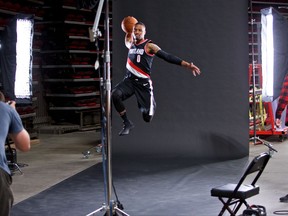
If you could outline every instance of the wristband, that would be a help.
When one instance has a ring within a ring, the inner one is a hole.
[[[168,53],[162,50],[159,50],[155,55],[164,60],[170,63],[178,65],[182,65],[181,64],[183,60],[178,57]]]

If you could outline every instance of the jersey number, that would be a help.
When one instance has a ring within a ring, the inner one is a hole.
[[[137,55],[137,62],[139,63],[141,60],[141,55]]]

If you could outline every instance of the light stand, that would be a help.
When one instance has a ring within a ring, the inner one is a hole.
[[[102,143],[103,169],[105,185],[106,201],[103,206],[88,214],[87,216],[91,216],[95,215],[99,212],[106,211],[105,216],[114,216],[118,213],[122,216],[130,216],[126,213],[118,208],[117,204],[112,199],[112,179],[111,146],[111,88],[110,53],[110,47],[109,43],[110,39],[109,22],[109,0],[105,0],[106,2],[105,17],[105,22],[104,26],[105,30],[105,41],[104,46],[105,50],[104,57],[104,69],[102,87],[105,91],[101,92],[102,96],[101,97],[105,96],[105,100],[106,104],[102,103],[102,112],[106,112],[102,117]],[[93,28],[93,32],[96,34],[98,31],[98,25],[104,2],[104,0],[100,0],[94,24]]]
[[[252,91],[253,109],[253,137],[250,138],[251,142],[252,140],[255,146],[256,145],[256,141],[259,141],[259,139],[260,138],[256,137],[256,94],[255,90],[256,86],[255,76],[255,67],[254,50],[254,22],[255,20],[253,18],[252,1],[250,1],[250,6],[249,4],[250,9],[251,19],[251,37],[252,55]]]

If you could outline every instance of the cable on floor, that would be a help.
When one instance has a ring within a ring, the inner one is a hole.
[[[121,203],[118,197],[115,186],[114,187],[114,183],[112,180],[112,184],[114,192],[116,198],[116,202],[117,206],[119,209],[124,210],[124,207]]]
[[[288,210],[276,210],[278,211],[274,211],[273,214],[278,215],[288,215]]]

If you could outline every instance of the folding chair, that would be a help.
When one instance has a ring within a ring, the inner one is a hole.
[[[247,208],[251,208],[250,207],[246,200],[247,199],[258,194],[259,194],[260,188],[256,183],[263,171],[271,156],[268,152],[264,152],[254,158],[250,163],[246,170],[237,184],[232,184],[230,183],[222,186],[216,187],[211,189],[211,196],[216,197],[224,204],[218,216],[225,214],[224,213],[227,209],[231,216],[236,216],[237,212],[244,203]],[[233,211],[229,206],[234,205]],[[249,179],[247,177],[250,175]],[[247,182],[251,182],[250,184]]]

